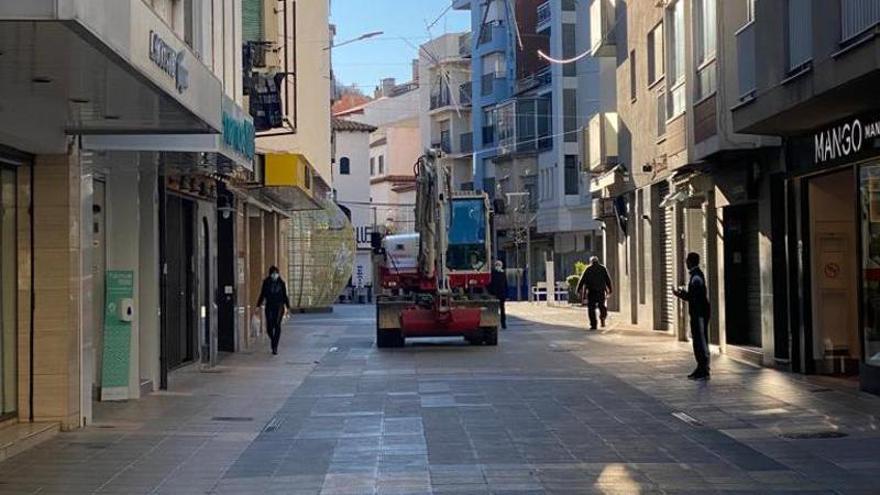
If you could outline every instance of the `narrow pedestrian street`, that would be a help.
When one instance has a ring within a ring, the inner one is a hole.
[[[296,316],[284,330],[279,357],[265,350],[231,355],[208,373],[186,368],[173,374],[169,392],[153,394],[139,401],[98,404],[93,426],[59,436],[0,465],[0,493],[336,494],[517,493],[876,493],[880,460],[880,398],[858,393],[854,387],[748,366],[716,357],[712,382],[695,384],[684,379],[693,362],[686,346],[667,337],[609,329],[594,334],[583,331],[579,312],[516,303],[510,307],[512,322],[497,348],[468,346],[456,341],[411,342],[403,349],[379,350],[374,346],[372,306],[337,306],[332,314]]]

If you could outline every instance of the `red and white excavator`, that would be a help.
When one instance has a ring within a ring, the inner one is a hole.
[[[430,149],[415,165],[416,184],[415,233],[388,235],[373,242],[377,255],[380,292],[377,297],[377,317],[376,340],[379,348],[403,346],[406,338],[459,336],[474,344],[498,345],[499,301],[488,293],[492,270],[489,197],[483,192],[452,191],[450,177],[439,152]]]

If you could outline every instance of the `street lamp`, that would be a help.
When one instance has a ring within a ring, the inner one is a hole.
[[[336,44],[332,44],[324,48],[323,50],[326,51],[346,45],[361,41],[372,38],[378,36],[385,34],[383,31],[376,31],[363,34],[355,38]]]

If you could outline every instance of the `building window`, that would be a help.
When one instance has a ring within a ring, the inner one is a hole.
[[[490,198],[494,200],[496,195],[496,182],[494,177],[484,178],[483,190]]]
[[[808,65],[812,58],[812,0],[788,0],[787,11],[787,40],[788,64],[787,68],[789,72],[795,72]]]
[[[339,169],[340,175],[350,175],[350,159],[347,157],[341,157],[339,164]]]
[[[370,160],[370,176],[374,176],[375,174],[375,157],[371,157]]]
[[[875,26],[880,22],[880,7],[875,0],[841,0],[841,41],[846,42],[854,40],[869,32]]]
[[[637,98],[637,69],[636,54],[635,50],[631,50],[629,56],[630,90],[630,98],[632,102],[635,102]]]
[[[385,168],[384,155],[379,155],[378,160],[378,171],[379,175],[384,175],[385,172]]]
[[[492,53],[481,58],[482,65],[481,96],[487,96],[492,94],[496,85],[495,81],[505,79],[506,69],[506,61],[504,55],[499,53]]]
[[[685,43],[684,0],[673,0],[666,12],[666,58],[668,70],[666,75],[667,79],[667,113],[669,120],[685,112]]]
[[[493,107],[484,108],[483,112],[482,141],[484,145],[492,145],[495,141],[495,111]]]
[[[563,96],[564,136],[564,142],[578,142],[578,118],[577,89],[563,89]]]
[[[563,59],[569,59],[575,57],[577,54],[577,36],[576,25],[571,23],[566,23],[562,25],[562,43]],[[563,65],[563,76],[568,77],[573,77],[577,76],[577,63],[569,63]]]
[[[661,22],[651,30],[648,36],[647,48],[648,54],[647,62],[648,66],[648,85],[652,86],[656,83],[663,77],[665,68],[664,65],[663,40],[663,23]]]
[[[696,0],[695,5],[695,49],[697,73],[696,84],[696,100],[699,101],[715,93],[717,85],[716,66],[717,31],[716,0]]]
[[[538,145],[538,149],[547,149],[552,148],[553,144],[552,107],[552,98],[549,94],[547,97],[539,98],[536,103],[537,123]]]
[[[578,159],[576,155],[565,155],[565,195],[579,195],[579,180]]]

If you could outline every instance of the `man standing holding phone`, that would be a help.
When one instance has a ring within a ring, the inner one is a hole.
[[[598,308],[602,326],[604,329],[608,313],[606,303],[607,298],[612,292],[612,284],[610,276],[606,268],[600,262],[598,257],[592,256],[590,260],[590,266],[585,270],[580,279],[577,287],[577,291],[582,300],[586,298],[588,306],[588,313],[590,325],[590,330],[597,330],[597,325],[596,311]]]
[[[686,288],[673,289],[673,294],[688,303],[689,318],[692,337],[693,350],[697,364],[696,370],[687,377],[692,380],[710,380],[710,361],[709,338],[708,332],[711,309],[705,277],[700,267],[700,255],[692,252],[686,256],[686,266],[689,272],[689,281]]]

